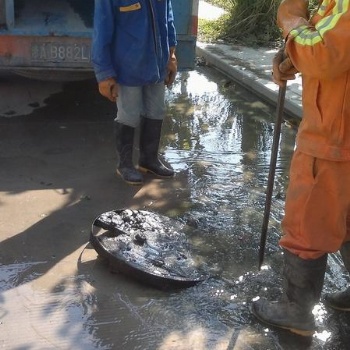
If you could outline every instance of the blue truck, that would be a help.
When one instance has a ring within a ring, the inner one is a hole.
[[[0,70],[7,70],[31,78],[50,80],[74,80],[85,79],[93,74],[91,63],[91,41],[93,25],[94,2],[104,0],[0,0]],[[178,38],[177,56],[179,63],[179,70],[188,70],[193,69],[195,60],[195,49],[197,37],[198,15],[198,0],[172,0]]]

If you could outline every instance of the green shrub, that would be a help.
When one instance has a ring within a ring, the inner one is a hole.
[[[211,21],[200,19],[199,24],[199,39],[206,41],[215,41],[222,40],[228,42],[235,42],[250,46],[261,45],[277,45],[281,40],[281,34],[279,29],[276,24],[276,12],[282,0],[205,0],[210,4],[221,7],[227,11],[227,14],[215,21]],[[310,9],[314,9],[319,0],[312,0],[310,3]]]

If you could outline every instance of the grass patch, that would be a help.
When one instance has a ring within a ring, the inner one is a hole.
[[[213,42],[222,41],[250,46],[278,46],[281,42],[281,32],[276,24],[277,9],[280,4],[281,0],[206,0],[208,3],[226,10],[228,13],[215,20],[208,20],[200,19],[199,24],[198,37],[200,41]],[[318,4],[318,0],[312,0],[310,3],[310,10],[314,10]]]

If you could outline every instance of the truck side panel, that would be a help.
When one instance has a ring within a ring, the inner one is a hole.
[[[91,57],[91,41],[93,26],[94,1],[100,0],[0,0],[0,69],[28,72],[32,70],[40,74],[40,70],[47,71],[57,71],[92,72]],[[174,15],[178,38],[178,44],[177,53],[179,70],[194,69],[197,28],[198,0],[173,0]]]
[[[180,70],[186,70],[193,69],[195,64],[195,54],[197,34],[198,18],[198,0],[188,1],[190,0],[172,0],[178,43],[177,52],[178,65]]]

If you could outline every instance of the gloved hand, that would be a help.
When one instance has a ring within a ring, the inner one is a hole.
[[[277,85],[282,86],[286,83],[287,80],[291,80],[295,79],[295,75],[298,71],[293,65],[290,59],[286,54],[284,49],[280,49],[276,54],[273,59],[273,80]]]
[[[113,102],[116,102],[118,95],[118,85],[115,79],[113,78],[109,78],[105,80],[98,83],[98,86],[100,94],[108,99]]]
[[[167,87],[169,88],[173,83],[175,79],[177,72],[177,60],[175,55],[173,54],[170,58],[167,67],[167,75],[164,82]]]

